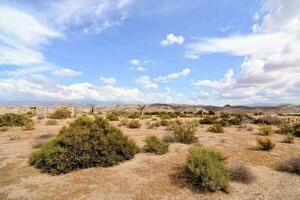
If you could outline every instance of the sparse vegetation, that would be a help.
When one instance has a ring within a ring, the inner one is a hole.
[[[57,120],[54,119],[50,119],[46,121],[46,125],[49,126],[58,125],[58,124]]]
[[[222,154],[210,148],[191,148],[187,157],[187,164],[185,170],[186,175],[188,180],[194,185],[200,189],[209,191],[214,192],[220,190],[227,192],[229,192],[229,182],[230,180],[228,172],[225,165],[225,160]]]
[[[1,114],[0,117],[0,127],[5,127],[19,126],[21,127],[26,125],[24,124],[31,122],[32,120],[32,119],[28,117],[28,116],[24,114],[7,113],[5,114]]]
[[[109,121],[119,121],[119,117],[117,113],[113,112],[108,112],[110,113],[106,113],[105,118]]]
[[[62,128],[59,135],[56,138],[52,139],[46,143],[39,149],[33,152],[30,157],[29,162],[31,164],[45,172],[52,174],[57,174],[66,173],[78,169],[98,166],[107,167],[118,164],[118,163],[132,158],[139,150],[138,146],[136,145],[134,141],[123,135],[122,131],[114,126],[110,125],[109,122],[99,117],[93,119],[86,116],[82,116],[73,122],[67,127]]]
[[[294,125],[293,128],[293,133],[296,137],[300,137],[300,123],[298,123]]]
[[[230,177],[232,181],[241,182],[247,184],[252,183],[255,178],[255,177],[250,168],[245,164],[241,162],[236,162],[230,165],[228,170],[230,175]]]
[[[256,138],[257,144],[258,149],[264,151],[268,151],[272,150],[275,146],[275,142],[274,144],[271,139],[267,137],[258,137]]]
[[[277,166],[277,170],[282,171],[288,172],[290,173],[294,173],[300,175],[300,156],[292,158],[291,158],[287,160],[283,161]]]
[[[186,122],[181,124],[177,123],[173,123],[170,129],[175,137],[177,141],[182,143],[189,144],[196,142],[198,140],[196,136],[195,137],[196,128],[193,123]]]
[[[284,143],[294,143],[295,136],[291,134],[286,134],[288,135],[285,135],[282,141]]]
[[[26,121],[22,127],[23,132],[24,131],[33,130],[36,128],[34,128],[34,124],[33,120],[30,120]]]
[[[71,111],[70,111],[66,108],[61,108],[57,109],[54,113],[49,116],[50,119],[66,119],[71,117]]]
[[[216,124],[210,125],[207,130],[208,132],[217,133],[223,133],[224,131],[223,127],[219,124],[218,123]]]
[[[199,122],[201,124],[214,124],[216,121],[216,117],[211,115],[208,115],[204,116],[204,118],[200,119]]]
[[[272,126],[268,125],[265,125],[261,126],[259,130],[261,135],[265,135],[268,136],[272,134],[273,132]]]
[[[145,143],[144,150],[145,152],[154,153],[158,155],[161,155],[167,153],[169,149],[169,144],[165,142],[160,140],[160,139],[155,136],[150,136],[146,138],[145,141],[146,145]]]
[[[130,120],[128,124],[128,128],[135,129],[140,128],[142,125],[139,120],[133,119],[134,120]]]

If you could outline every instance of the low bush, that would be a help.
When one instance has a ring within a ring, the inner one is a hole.
[[[278,117],[277,116],[265,115],[267,116],[260,117],[254,120],[254,123],[257,124],[261,124],[274,125],[278,125],[282,124],[282,120]]]
[[[28,116],[24,114],[7,113],[5,114],[0,114],[0,127],[7,127],[18,126],[22,127],[23,126],[28,122],[32,121],[32,119],[28,117]]]
[[[105,118],[110,121],[119,121],[119,117],[117,113],[111,112],[107,113],[106,112]]]
[[[160,127],[160,123],[158,122],[153,122],[149,124],[147,128],[150,129],[152,129]]]
[[[292,134],[293,132],[293,127],[287,124],[285,124],[280,126],[279,125],[279,130],[277,132],[281,134]]]
[[[287,160],[283,161],[277,166],[277,170],[282,171],[288,172],[290,173],[294,173],[300,175],[300,156],[292,158],[291,158]]]
[[[50,119],[46,121],[46,124],[47,126],[58,125],[58,124],[57,120],[53,119]]]
[[[166,119],[161,119],[159,123],[160,123],[161,126],[168,126],[170,123],[170,121]]]
[[[187,163],[185,169],[185,173],[188,180],[194,185],[200,189],[213,192],[220,190],[227,192],[229,192],[229,182],[230,180],[228,172],[225,165],[225,160],[222,154],[210,148],[190,148],[187,158]]]
[[[33,120],[30,120],[26,121],[22,127],[23,132],[24,131],[33,130],[36,128],[34,128],[34,124]]]
[[[122,131],[114,126],[104,119],[97,116],[94,119],[87,116],[82,116],[74,121],[67,127],[62,128],[59,135],[46,143],[39,149],[33,152],[30,156],[29,163],[44,172],[55,174],[67,173],[79,169],[98,166],[107,167],[115,165],[123,161],[133,158],[136,153],[139,152],[139,148],[134,141],[123,135]]]
[[[51,119],[66,119],[71,117],[71,111],[70,111],[66,108],[62,108],[58,109],[48,117]]]
[[[167,153],[169,149],[169,144],[165,142],[160,140],[160,139],[155,136],[150,136],[145,139],[145,143],[146,143],[143,149],[144,149],[145,152],[154,153],[158,155],[161,155]]]
[[[135,129],[140,128],[142,125],[139,120],[132,119],[134,120],[130,120],[128,124],[128,128]]]
[[[258,137],[256,138],[257,144],[258,149],[264,151],[268,151],[272,150],[275,146],[275,142],[274,144],[271,139],[267,137]]]
[[[216,117],[215,116],[207,115],[205,116],[201,119],[199,121],[200,124],[214,124],[216,121]]]
[[[119,127],[122,126],[127,126],[129,121],[127,118],[122,118],[124,119],[121,119],[118,125]]]
[[[5,126],[1,127],[0,128],[0,132],[4,132],[8,131],[9,127]]]
[[[300,137],[300,123],[296,123],[298,124],[294,124],[293,127],[293,133],[296,137]]]
[[[241,162],[235,162],[230,165],[228,169],[230,176],[231,180],[233,181],[240,182],[248,184],[252,182],[255,178],[255,177],[250,168],[245,164]]]
[[[260,127],[259,132],[261,135],[265,135],[268,136],[272,134],[273,133],[272,126],[268,125],[264,125]]]
[[[170,128],[170,129],[178,142],[184,143],[186,144],[190,144],[198,141],[197,137],[195,136],[196,128],[193,123],[186,122],[181,124],[175,123],[174,122]]]
[[[208,132],[219,133],[223,133],[224,131],[223,127],[219,124],[212,124],[214,125],[210,125],[207,130]]]
[[[294,143],[295,136],[291,134],[286,134],[288,135],[285,135],[282,141],[284,143]]]

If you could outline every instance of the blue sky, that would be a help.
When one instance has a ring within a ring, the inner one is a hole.
[[[299,103],[300,91],[300,17],[300,4],[298,0],[255,0],[251,1],[237,0],[228,1],[206,0],[164,0],[160,1],[144,0],[83,0],[39,1],[29,0],[25,1],[1,0],[0,5],[0,98],[4,100],[59,101],[81,101],[143,103],[152,103],[157,102],[168,103],[207,104],[223,105],[228,104],[277,103]]]

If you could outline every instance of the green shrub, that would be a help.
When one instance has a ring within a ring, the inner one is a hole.
[[[229,193],[229,182],[230,180],[228,172],[225,165],[225,160],[221,153],[218,152],[213,149],[209,148],[190,148],[187,158],[187,163],[185,169],[186,175],[188,179],[196,186],[200,189],[209,191],[214,192],[218,190],[222,190]]]
[[[66,108],[59,108],[61,109],[57,109],[54,113],[49,116],[49,118],[54,119],[63,119],[70,118],[71,116],[71,111],[70,111]]]
[[[175,123],[174,122],[170,128],[177,141],[182,143],[189,144],[196,142],[198,140],[196,136],[195,137],[196,128],[193,123],[186,122],[181,124]]]
[[[211,116],[207,115],[205,116],[201,119],[199,121],[200,124],[214,124],[216,121],[216,117],[215,116]]]
[[[28,116],[24,114],[7,113],[5,114],[1,114],[0,117],[0,127],[4,127],[19,126],[24,126],[28,121],[32,121],[32,119],[28,117]]]
[[[279,117],[275,116],[268,115],[266,116],[260,117],[254,120],[254,123],[257,124],[261,124],[274,125],[278,125],[282,124],[282,120]]]
[[[300,137],[300,123],[298,123],[294,125],[293,128],[293,133],[296,137]]]
[[[46,124],[47,126],[58,125],[58,124],[57,120],[53,119],[50,119],[46,121]]]
[[[277,132],[281,134],[292,134],[293,132],[293,127],[287,124],[285,124],[280,126],[279,125],[279,130]]]
[[[128,124],[128,128],[134,129],[139,128],[142,126],[139,120],[132,119],[134,120],[130,120]]]
[[[236,162],[230,165],[228,170],[230,175],[230,179],[233,181],[240,182],[248,184],[252,182],[255,178],[251,170],[248,166],[241,162]]]
[[[272,150],[275,146],[275,142],[274,144],[271,139],[267,137],[258,137],[256,138],[257,144],[258,149],[264,151],[268,151]]]
[[[79,169],[98,166],[107,167],[115,165],[125,160],[132,159],[139,150],[138,146],[136,145],[134,141],[123,135],[122,131],[114,126],[109,124],[109,122],[100,117],[96,116],[95,119],[83,116],[74,121],[67,127],[62,128],[59,135],[45,143],[40,149],[33,152],[30,157],[29,162],[31,164],[45,172],[52,174],[56,174],[67,173]]]
[[[105,118],[110,121],[119,121],[119,117],[117,113],[111,112],[107,113],[106,112]]]
[[[146,138],[145,141],[146,145],[145,143],[144,150],[145,152],[154,153],[158,155],[161,155],[167,153],[169,149],[169,144],[165,142],[160,140],[160,139],[155,136],[150,136]]]
[[[284,143],[294,143],[295,136],[291,134],[286,134],[288,135],[285,135],[282,141]]]
[[[219,133],[223,133],[224,131],[223,127],[219,124],[212,124],[214,125],[210,125],[207,130],[208,132]]]
[[[277,166],[277,170],[282,171],[288,172],[290,173],[294,173],[300,175],[300,156],[292,158],[291,158],[287,160],[283,161]]]
[[[268,136],[272,134],[273,130],[272,131],[272,126],[268,125],[264,125],[262,126],[261,126],[259,130],[261,135],[265,135]]]

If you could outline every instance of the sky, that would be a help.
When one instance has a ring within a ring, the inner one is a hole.
[[[221,0],[102,0],[0,0],[0,101],[25,101],[42,102],[53,101],[62,102],[135,103],[167,103],[223,105],[246,105],[258,103],[267,103],[272,104],[287,103],[300,104],[300,0],[233,0],[229,1]]]

